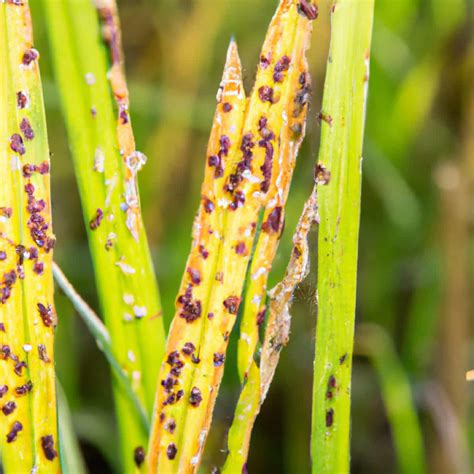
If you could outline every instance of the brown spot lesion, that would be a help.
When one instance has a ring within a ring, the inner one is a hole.
[[[145,459],[145,451],[143,447],[139,446],[134,449],[134,461],[136,466],[139,467],[144,463]]]
[[[47,435],[42,437],[41,438],[41,445],[45,456],[49,461],[53,461],[58,455],[58,454],[54,446],[54,439],[52,435]]]
[[[223,304],[227,311],[231,314],[237,315],[240,304],[241,299],[237,296],[233,295],[234,296],[230,296],[224,300]]]
[[[202,400],[202,395],[200,389],[197,387],[193,387],[190,394],[189,399],[189,403],[194,407],[198,407],[200,404]]]
[[[7,443],[10,443],[16,440],[17,438],[18,433],[23,430],[23,426],[19,421],[15,421],[12,425],[9,432],[7,433],[6,438]]]
[[[315,4],[310,0],[301,0],[298,4],[298,12],[303,15],[310,20],[315,20],[318,16],[318,8],[316,4]]]
[[[331,177],[331,173],[325,166],[325,165],[320,162],[315,166],[314,176],[315,182],[320,185],[325,185],[329,184]]]
[[[193,299],[192,292],[192,285],[188,285],[188,286],[184,294],[179,296],[177,300],[178,304],[182,304],[182,308],[179,314],[180,317],[186,320],[187,323],[191,323],[197,319],[201,316],[202,308],[201,301]]]

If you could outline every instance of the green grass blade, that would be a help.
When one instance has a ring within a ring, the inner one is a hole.
[[[59,382],[56,386],[57,391],[58,411],[58,417],[60,420],[59,427],[59,443],[61,451],[61,469],[63,474],[86,474],[87,472],[76,435],[75,435],[68,403],[66,396]]]
[[[98,12],[90,0],[66,0],[59,2],[44,0],[42,4],[45,14],[55,69],[67,127],[94,267],[102,313],[111,338],[114,355],[130,379],[136,394],[150,414],[152,409],[158,369],[163,355],[164,334],[159,297],[148,245],[140,214],[136,175],[146,158],[135,149],[128,106],[128,93],[123,75],[120,35],[115,3],[101,0]],[[135,449],[146,446],[148,435],[128,398],[117,384],[115,396],[122,450],[123,470],[131,472],[136,468]]]
[[[340,0],[335,2],[331,10],[331,40],[324,91],[321,142],[316,176],[319,186],[320,227],[318,241],[318,317],[314,374],[311,452],[314,473],[344,473],[349,469],[350,408],[351,371],[354,331],[358,238],[360,209],[362,148],[366,97],[368,82],[370,49],[374,1]]]
[[[391,340],[387,333],[379,326],[366,324],[358,327],[356,348],[357,354],[368,356],[377,374],[393,437],[398,463],[399,471],[404,474],[418,473],[423,474],[426,470],[422,433],[413,400],[409,381]]]
[[[144,427],[148,432],[149,426],[149,420],[146,411],[134,390],[130,379],[115,357],[112,349],[110,336],[106,328],[100,319],[75,290],[62,271],[57,264],[53,263],[53,272],[55,281],[60,288],[69,299],[77,312],[83,320],[95,340],[98,347],[104,354],[113,372],[124,392],[134,406],[136,412],[136,416],[140,418]]]

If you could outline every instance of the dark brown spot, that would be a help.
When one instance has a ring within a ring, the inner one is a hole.
[[[165,427],[165,428],[168,432],[172,434],[175,431],[176,427],[176,422],[172,419],[170,419],[167,423]]]
[[[209,214],[213,212],[215,208],[215,206],[213,202],[209,199],[208,198],[204,198],[203,203],[205,212]]]
[[[273,78],[275,82],[282,82],[284,77],[284,76],[283,72],[288,71],[291,62],[291,58],[289,56],[285,55],[276,63],[274,70]]]
[[[230,314],[234,314],[235,315],[237,314],[240,303],[240,298],[237,296],[230,296],[224,300],[223,304],[224,306]]]
[[[266,221],[262,225],[262,230],[268,233],[275,232],[279,232],[281,223],[282,215],[282,207],[275,207],[268,216]]]
[[[15,134],[11,135],[10,140],[10,146],[11,150],[20,155],[24,155],[26,150],[21,135],[15,133]]]
[[[50,363],[51,361],[52,360],[48,357],[47,352],[46,346],[43,344],[39,344],[38,347],[38,353],[39,359],[46,363]]]
[[[178,351],[174,351],[168,354],[167,363],[172,366],[178,363],[180,360],[179,352]]]
[[[330,427],[333,425],[334,419],[334,410],[331,408],[326,411],[326,417],[325,419],[326,427]]]
[[[245,255],[247,251],[246,250],[246,246],[244,242],[238,242],[235,248],[235,252],[239,255]]]
[[[214,353],[213,360],[213,364],[215,367],[219,367],[223,365],[225,360],[225,355],[222,353]]]
[[[22,131],[23,135],[27,141],[29,141],[33,139],[35,135],[30,123],[28,119],[27,118],[23,118],[20,124],[20,130]]]
[[[174,443],[170,443],[167,448],[167,456],[169,460],[174,460],[176,456],[177,452],[177,448],[175,444]]]
[[[52,435],[47,435],[42,437],[41,438],[41,443],[45,457],[50,461],[53,461],[58,455],[58,454],[54,447],[54,440]]]
[[[209,312],[207,317],[208,317],[209,320],[212,320],[214,318],[214,314],[213,312]]]
[[[2,411],[5,416],[7,416],[14,412],[14,411],[16,408],[16,403],[13,401],[9,401],[2,407]]]
[[[192,342],[186,342],[182,348],[181,352],[184,354],[189,356],[190,355],[194,352],[196,348]]]
[[[271,59],[271,53],[267,56],[261,55],[260,60],[260,64],[263,69],[265,69],[270,65]]]
[[[18,396],[22,396],[32,391],[33,387],[33,385],[31,381],[28,381],[26,384],[19,386],[15,388],[15,392]]]
[[[20,91],[18,92],[17,93],[17,106],[19,109],[23,109],[27,107],[28,107],[29,103],[28,97],[24,92]]]
[[[322,163],[318,163],[315,168],[315,182],[320,185],[327,185],[330,181],[331,177],[331,173],[330,172]]]
[[[346,361],[347,357],[347,353],[343,354],[339,359],[339,364],[341,365]]]
[[[274,101],[274,89],[268,86],[261,86],[258,90],[258,94],[260,99],[262,102],[266,102],[273,103]]]
[[[10,431],[6,436],[7,443],[10,443],[16,440],[17,436],[18,433],[23,429],[23,425],[18,421],[15,421],[12,426],[12,427]]]
[[[4,323],[0,322],[0,331],[5,333],[6,331]]]
[[[318,115],[317,117],[319,122],[324,121],[330,126],[332,126],[333,119],[332,116],[321,111]]]
[[[200,389],[196,387],[193,387],[189,398],[189,402],[192,406],[197,407],[199,406],[202,400],[202,397]]]
[[[14,367],[14,371],[16,375],[21,376],[23,368],[27,368],[28,367],[25,361],[20,361],[16,363]]]
[[[39,55],[38,51],[32,48],[27,50],[23,53],[22,63],[27,66],[31,64],[34,61],[38,59]]]
[[[315,20],[318,16],[318,7],[314,4],[313,4],[311,0],[301,0],[299,4],[298,5],[298,11],[305,16],[310,20]]]
[[[134,461],[137,467],[140,467],[143,463],[145,460],[145,452],[143,447],[139,446],[140,447],[136,447],[134,451]]]
[[[266,307],[265,307],[260,311],[258,312],[256,320],[256,324],[259,326],[264,322],[266,313]]]
[[[198,285],[201,283],[201,276],[199,270],[188,267],[187,270],[193,284]]]
[[[104,216],[103,212],[99,207],[96,211],[96,212],[92,219],[90,220],[89,225],[90,229],[94,231],[95,230],[99,227]]]
[[[42,320],[44,325],[48,327],[52,326],[54,322],[53,313],[51,306],[49,305],[46,306],[41,303],[37,303],[37,308]]]
[[[231,104],[227,102],[223,103],[223,111],[227,113],[231,111],[233,108]]]
[[[189,284],[186,293],[178,297],[178,303],[182,305],[182,309],[179,316],[186,320],[186,322],[190,323],[198,319],[201,315],[202,308],[201,301],[197,300],[193,300],[192,295],[192,286]]]
[[[2,261],[6,260],[7,256],[7,255],[5,251],[0,251],[0,261]]]
[[[10,357],[11,351],[10,346],[5,344],[0,347],[0,358],[4,359],[2,360],[6,360]]]
[[[184,390],[178,390],[176,393],[176,401],[179,401],[184,395]]]
[[[0,388],[0,398],[4,398],[3,397],[8,391],[8,386],[6,385],[1,385]]]
[[[334,375],[331,375],[328,380],[328,387],[329,389],[333,389],[336,388],[336,379]]]
[[[204,259],[207,259],[209,255],[209,253],[201,243],[199,246],[199,251],[201,255]]]
[[[39,275],[42,275],[44,271],[44,264],[41,262],[36,262],[33,267],[34,274],[35,273]]]

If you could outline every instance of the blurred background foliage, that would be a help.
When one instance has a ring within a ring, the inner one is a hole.
[[[469,472],[474,443],[473,384],[466,384],[465,373],[474,360],[472,329],[474,240],[473,236],[474,142],[474,3],[470,0],[376,0],[376,6],[365,144],[357,310],[356,349],[353,386],[352,465],[353,473],[400,472],[410,459],[397,459],[391,429],[403,430],[403,406],[388,415],[382,394],[389,387],[393,396],[408,377],[420,420],[429,472]],[[250,90],[264,34],[276,4],[276,0],[119,0],[133,120],[138,149],[148,155],[148,164],[140,176],[142,205],[162,294],[165,321],[168,326],[189,247],[192,222],[198,203],[208,137],[229,36],[236,36],[244,66],[246,87]],[[249,472],[309,472],[309,442],[314,328],[316,323],[315,237],[313,233],[313,270],[294,298],[292,336],[255,429],[249,459]],[[60,320],[56,349],[58,373],[72,412],[72,419],[90,472],[118,472],[110,377],[106,362],[66,298],[57,291],[57,307]],[[50,63],[42,13],[32,1],[36,43],[42,54],[42,67],[52,159],[53,212],[58,243],[55,258],[84,298],[94,307],[98,307],[89,253],[58,95]],[[320,18],[315,22],[312,45],[308,55],[313,81],[313,95],[307,135],[299,157],[288,205],[286,228],[272,274],[272,282],[279,281],[288,259],[292,233],[312,184],[312,173],[319,142],[318,120],[328,47],[330,0],[320,0]],[[230,345],[226,373],[203,466],[205,472],[224,461],[225,439],[239,391],[234,343]],[[410,430],[403,454],[410,457]],[[385,369],[387,378],[377,376]]]

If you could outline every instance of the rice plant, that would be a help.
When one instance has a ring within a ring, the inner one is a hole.
[[[0,471],[8,473],[63,472],[185,473],[312,472],[467,472],[470,468],[468,403],[464,384],[473,378],[466,363],[469,271],[469,214],[470,182],[470,134],[465,129],[460,136],[459,159],[446,153],[431,173],[421,173],[423,156],[435,156],[436,147],[450,143],[456,129],[448,115],[472,125],[472,94],[467,95],[473,43],[465,32],[471,7],[464,0],[422,2],[359,0],[281,0],[118,2],[111,0],[5,0],[0,3],[0,343]],[[438,209],[432,202],[439,187],[442,227],[439,247],[430,232]],[[438,101],[445,80],[451,99]],[[430,356],[437,340],[443,356]],[[434,337],[437,311],[442,334]],[[451,62],[453,44],[456,48],[456,65]],[[429,46],[420,40],[430,31]]]

